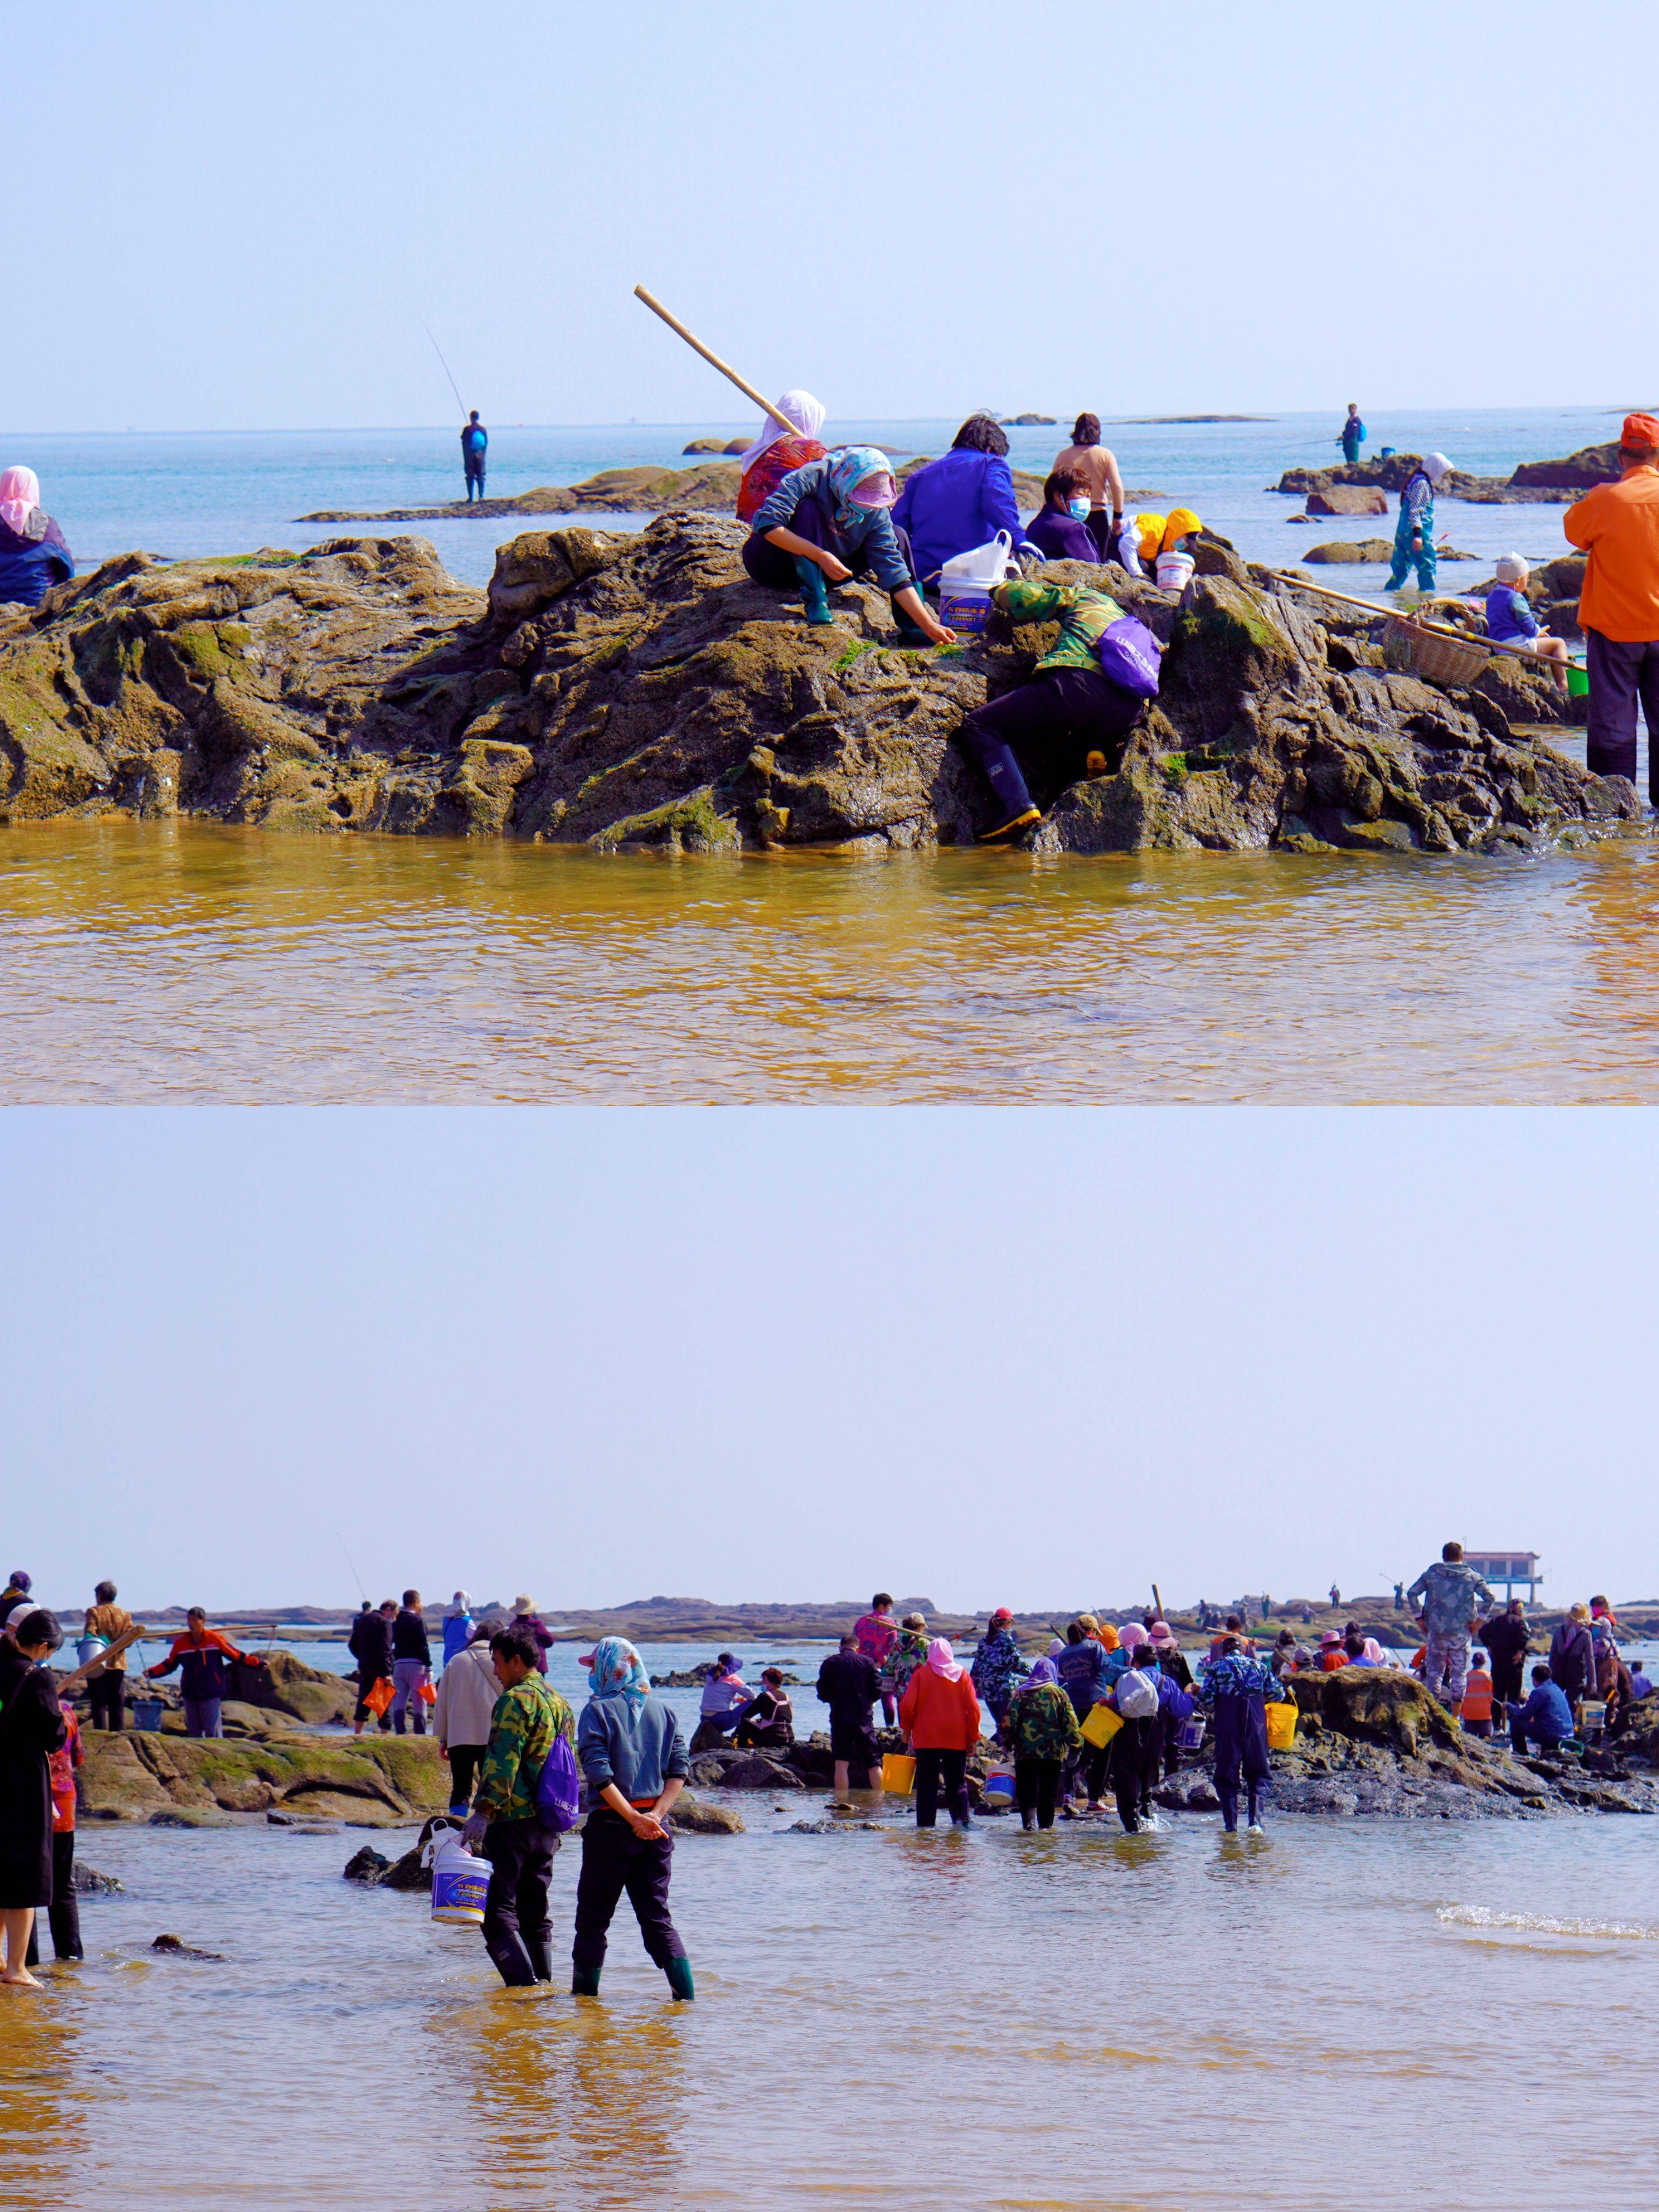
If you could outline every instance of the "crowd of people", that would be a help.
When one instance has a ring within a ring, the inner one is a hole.
[[[1207,1731],[1224,1829],[1261,1834],[1270,1771],[1268,1708],[1293,1700],[1296,1675],[1349,1668],[1407,1668],[1476,1738],[1506,1729],[1516,1755],[1561,1754],[1595,1723],[1617,1739],[1656,1684],[1620,1651],[1617,1617],[1604,1595],[1571,1607],[1524,1682],[1534,1634],[1519,1597],[1501,1604],[1454,1541],[1395,1601],[1415,1612],[1422,1644],[1407,1658],[1352,1621],[1304,1639],[1288,1625],[1261,1650],[1243,1607],[1221,1617],[1204,1601],[1197,1668],[1158,1609],[1122,1623],[1079,1611],[1036,1656],[1024,1650],[1009,1608],[995,1609],[967,1663],[919,1611],[896,1619],[891,1594],[879,1591],[819,1668],[816,1694],[828,1710],[834,1801],[844,1808],[884,1787],[876,1716],[901,1735],[919,1828],[972,1822],[968,1761],[985,1746],[1028,1831],[1115,1813],[1127,1834],[1157,1824],[1153,1794]],[[573,1991],[596,1996],[615,1910],[626,1894],[649,1954],[679,2000],[694,1996],[691,1969],[669,1907],[673,1808],[696,1751],[726,1745],[776,1753],[793,1746],[795,1715],[783,1670],[770,1664],[752,1689],[730,1650],[702,1670],[698,1728],[690,1743],[630,1642],[608,1636],[581,1656],[590,1693],[579,1717],[547,1676],[553,1633],[526,1593],[506,1613],[477,1617],[465,1589],[443,1611],[438,1680],[420,1591],[405,1589],[402,1603],[364,1601],[348,1637],[358,1668],[354,1728],[434,1733],[449,1770],[448,1819],[491,1867],[483,1940],[504,1982],[517,1986],[552,1978],[550,1875],[562,1836],[542,1787],[552,1763],[568,1757],[588,1791],[573,1937]],[[19,1570],[0,1595],[0,1982],[31,1984],[42,1909],[59,1960],[82,1956],[73,1878],[76,1773],[86,1754],[79,1721],[49,1663],[64,1632]],[[196,1608],[143,1680],[179,1673],[187,1732],[218,1737],[232,1668],[259,1665]],[[123,1727],[127,1653],[143,1632],[106,1581],[86,1611],[76,1654],[91,1730]],[[1265,1630],[1271,1601],[1255,1606]]]

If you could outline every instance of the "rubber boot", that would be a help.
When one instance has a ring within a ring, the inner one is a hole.
[[[601,1967],[586,1968],[573,1966],[571,1995],[598,1997],[600,1990]]]
[[[833,620],[829,604],[827,580],[822,568],[814,562],[803,556],[794,557],[795,570],[802,586],[805,620],[810,626],[830,625]]]
[[[691,2001],[696,1997],[692,1972],[689,1959],[683,1956],[670,1960],[665,1969],[672,1996],[676,2001]]]
[[[551,1982],[553,1975],[551,1934],[550,1930],[547,1934],[525,1939],[525,1947],[530,1960],[536,1980],[539,1982]]]

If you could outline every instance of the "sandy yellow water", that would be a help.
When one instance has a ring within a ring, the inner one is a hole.
[[[209,825],[110,823],[0,830],[0,1101],[16,1102],[1228,1102],[1587,1103],[1659,1098],[1659,864],[1645,836],[1541,860],[1186,855],[1056,860],[972,852],[874,860],[825,854],[611,858],[513,843],[296,838]]]
[[[46,1993],[0,1992],[0,2162],[9,2204],[80,2212],[432,2205],[549,2212],[670,2203],[709,2212],[778,2212],[778,2207],[1078,2208],[1078,2212],[1351,2212],[1363,2205],[1482,2212],[1640,2202],[1656,2146],[1646,2048],[1655,1983],[1650,1821],[1566,1819],[1533,1824],[1279,1820],[1264,1844],[1222,1838],[1212,1817],[1135,1839],[1079,1826],[1025,1838],[1006,1817],[971,1831],[792,1835],[787,1826],[822,1801],[745,1799],[746,1835],[680,1839],[673,1903],[699,1978],[695,2006],[672,2006],[623,1906],[598,2005],[567,1995],[575,1847],[556,1862],[551,1900],[562,1987],[505,1994],[471,1930],[433,1928],[421,1896],[356,1890],[339,1874],[360,1833],[82,1828],[81,1854],[127,1883],[125,1896],[86,1904],[87,1964],[47,1972]],[[223,1955],[219,1965],[154,1958],[147,1946],[163,1929]]]

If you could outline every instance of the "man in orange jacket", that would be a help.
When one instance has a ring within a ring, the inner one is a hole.
[[[1592,773],[1637,777],[1637,699],[1650,729],[1650,797],[1659,805],[1659,747],[1652,735],[1659,727],[1659,419],[1645,413],[1626,416],[1620,439],[1621,478],[1597,485],[1568,510],[1563,523],[1568,540],[1589,556],[1578,616],[1587,640],[1589,687],[1587,763]]]

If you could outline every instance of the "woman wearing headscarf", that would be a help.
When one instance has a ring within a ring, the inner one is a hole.
[[[469,1595],[463,1589],[458,1589],[443,1617],[442,1633],[442,1658],[445,1665],[469,1646],[472,1638],[473,1619],[471,1613]]]
[[[1066,1763],[1082,1747],[1083,1740],[1071,1699],[1060,1686],[1053,1661],[1046,1656],[1035,1661],[1024,1681],[1015,1688],[1001,1724],[1001,1735],[1013,1758],[1016,1799],[1024,1829],[1053,1827],[1059,1787]]]
[[[798,468],[823,458],[827,450],[818,437],[827,410],[811,392],[793,388],[781,396],[776,406],[796,427],[793,435],[769,416],[756,440],[738,459],[742,476],[736,509],[738,520],[750,522],[785,477]]]
[[[939,623],[917,589],[908,538],[896,526],[892,511],[899,496],[887,455],[872,447],[842,447],[790,472],[757,510],[742,552],[744,567],[756,583],[785,592],[800,586],[807,623],[819,627],[831,623],[828,586],[867,573],[888,593],[902,643],[913,646],[954,642],[955,633]]]
[[[695,1994],[691,1968],[668,1908],[673,1839],[666,1819],[689,1771],[688,1747],[673,1710],[653,1693],[649,1676],[631,1642],[607,1636],[586,1657],[591,1695],[578,1723],[577,1751],[590,1801],[577,1893],[573,1954],[573,1995],[598,1996],[611,1921],[624,1891],[633,1908],[647,1953],[665,1975],[676,2000],[691,2000]]]
[[[64,1718],[46,1659],[63,1640],[55,1616],[38,1607],[23,1616],[0,1644],[0,1936],[3,1941],[0,1984],[40,1986],[25,1963],[37,1909],[51,1906],[53,1895],[53,1812],[49,1759],[67,1739]]]
[[[941,1775],[953,1824],[961,1827],[969,1824],[965,1759],[980,1738],[980,1706],[974,1687],[948,1639],[938,1637],[931,1644],[925,1665],[912,1676],[900,1704],[900,1722],[916,1758],[915,1788],[917,1827],[932,1829],[935,1825]]]
[[[1023,536],[1004,431],[988,416],[975,415],[960,425],[950,453],[909,475],[895,511],[894,523],[909,533],[918,576],[926,588],[936,587],[946,561],[985,545],[1004,531],[1016,545]]]
[[[75,572],[74,560],[59,526],[40,505],[40,484],[33,469],[15,465],[0,473],[0,602],[36,606],[52,586],[72,578]]]
[[[1441,453],[1431,453],[1407,479],[1401,494],[1395,541],[1390,570],[1383,588],[1391,592],[1401,589],[1410,571],[1415,568],[1419,592],[1425,594],[1434,592],[1437,575],[1437,550],[1434,540],[1436,493],[1452,472],[1450,461]]]

